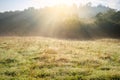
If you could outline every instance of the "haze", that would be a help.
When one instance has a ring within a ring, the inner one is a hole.
[[[42,7],[51,6],[63,4],[70,5],[75,4],[80,5],[84,5],[90,2],[92,5],[92,6],[96,6],[100,4],[114,9],[118,9],[119,11],[120,7],[120,0],[0,0],[0,12],[8,11],[21,10],[27,9],[29,7],[33,7],[38,8]]]

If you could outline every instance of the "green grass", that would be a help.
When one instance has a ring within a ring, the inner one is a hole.
[[[120,40],[112,39],[104,39],[89,41],[78,41],[62,40],[46,38],[38,37],[0,37],[0,80],[120,80]]]

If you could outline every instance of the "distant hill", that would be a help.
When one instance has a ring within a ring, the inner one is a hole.
[[[109,8],[104,6],[100,5],[96,7],[93,7],[89,4],[86,5],[77,7],[76,5],[70,6],[60,5],[62,6],[47,7],[39,9],[30,8],[26,9],[23,11],[17,11],[11,12],[13,11],[8,12],[0,13],[0,36],[45,36],[63,38],[80,39],[84,39],[99,38],[106,37],[119,38],[120,36],[120,16],[120,12]]]

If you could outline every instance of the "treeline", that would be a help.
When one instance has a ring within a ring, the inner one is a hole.
[[[100,5],[96,7],[93,7],[89,4],[86,5],[77,7],[76,5],[70,6],[60,5],[62,6],[47,7],[39,9],[30,8],[26,9],[23,11],[12,11],[1,13],[0,14],[0,36],[44,36],[61,38],[74,39],[87,39],[106,38],[120,38],[120,11],[116,11],[116,10],[105,7]]]

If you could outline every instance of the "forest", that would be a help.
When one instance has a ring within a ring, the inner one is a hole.
[[[77,6],[74,4],[71,6],[62,5],[50,7],[46,7],[38,9],[36,9],[32,7],[29,8],[24,10],[25,11],[11,11],[1,12],[0,15],[0,36],[38,36],[53,37],[57,38],[74,39],[88,39],[107,38],[120,38],[120,12],[119,10],[111,9],[111,8],[100,5],[99,5],[95,7],[88,3],[89,4],[87,4],[83,6]]]

